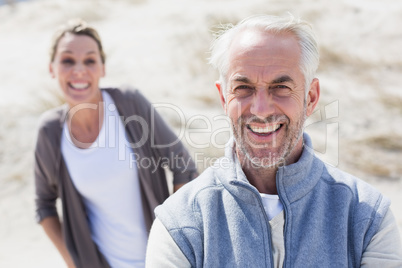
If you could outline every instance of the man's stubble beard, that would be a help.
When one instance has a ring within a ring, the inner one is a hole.
[[[243,162],[245,160],[255,168],[270,169],[286,165],[287,160],[302,137],[303,131],[303,126],[306,119],[306,104],[304,104],[303,110],[295,124],[291,124],[289,117],[285,115],[275,115],[267,117],[265,120],[257,119],[254,117],[248,117],[248,118],[241,116],[237,121],[237,126],[240,126],[240,132],[232,120],[232,130],[237,152],[245,156]],[[267,144],[254,144],[250,141],[248,141],[246,124],[253,122],[268,123],[281,121],[287,121],[281,128],[285,128],[285,135],[283,145],[278,144],[279,141],[274,140],[272,144],[274,146],[279,146],[279,150],[276,152],[272,152],[272,148],[268,153],[261,155],[252,155],[254,149],[268,148]],[[242,163],[243,165],[248,163]]]

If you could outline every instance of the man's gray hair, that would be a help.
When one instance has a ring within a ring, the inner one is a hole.
[[[304,21],[295,18],[290,14],[287,16],[279,17],[275,16],[263,15],[249,17],[243,20],[236,25],[229,25],[219,32],[217,34],[218,36],[213,43],[211,49],[211,56],[209,61],[212,66],[218,69],[223,90],[226,92],[227,76],[229,65],[229,58],[228,51],[233,40],[241,31],[254,29],[276,34],[281,33],[291,33],[295,35],[298,40],[299,45],[301,49],[300,69],[304,75],[305,81],[305,90],[307,95],[310,84],[314,78],[319,62],[319,56],[318,47],[314,33],[310,24]]]

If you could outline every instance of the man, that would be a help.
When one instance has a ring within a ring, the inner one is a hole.
[[[216,40],[212,50],[211,63],[220,71],[220,81],[216,83],[224,110],[232,122],[233,138],[229,143],[224,156],[193,182],[185,186],[155,210],[157,216],[151,231],[147,254],[147,267],[388,267],[402,267],[402,256],[401,243],[396,222],[389,208],[390,202],[376,190],[364,182],[324,163],[314,156],[310,139],[307,134],[303,134],[303,124],[307,116],[313,113],[320,95],[319,81],[314,77],[319,61],[317,45],[310,26],[306,23],[290,18],[260,16],[246,19],[227,31]]]

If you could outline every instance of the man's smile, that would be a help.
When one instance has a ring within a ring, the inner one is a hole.
[[[255,134],[264,136],[269,135],[279,130],[283,125],[284,124],[273,124],[262,126],[257,126],[249,124],[246,125],[246,126],[249,130]]]

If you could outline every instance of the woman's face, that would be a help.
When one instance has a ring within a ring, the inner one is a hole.
[[[66,33],[58,42],[57,48],[54,60],[50,64],[50,72],[52,76],[57,79],[65,97],[66,101],[71,107],[83,103],[93,103],[97,104],[101,99],[101,95],[99,89],[99,79],[105,75],[105,67],[102,62],[98,46],[94,39],[85,35],[77,35],[70,33]]]

